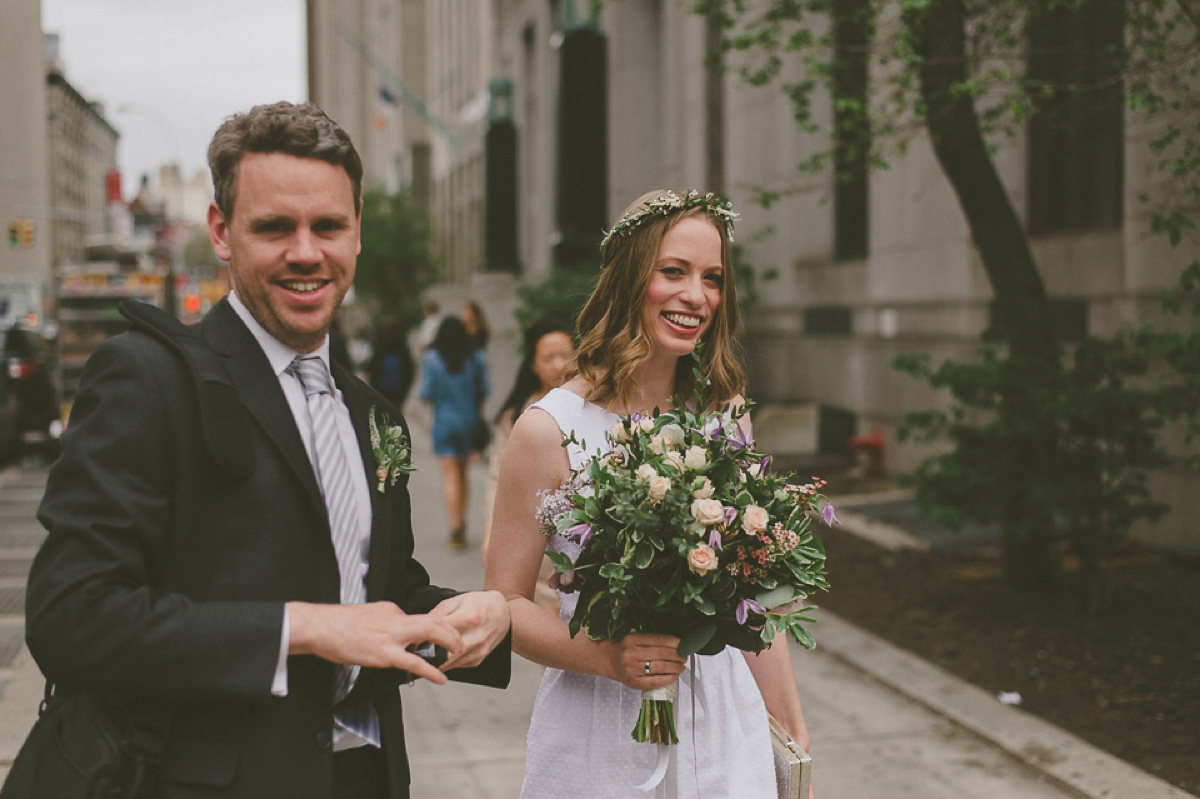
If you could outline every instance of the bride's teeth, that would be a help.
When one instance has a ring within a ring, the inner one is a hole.
[[[665,317],[670,321],[681,326],[692,328],[693,327],[698,327],[699,323],[699,320],[693,317],[674,314],[665,314]]]

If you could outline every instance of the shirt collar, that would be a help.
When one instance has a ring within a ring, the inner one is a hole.
[[[232,288],[228,296],[231,307],[253,335],[266,356],[276,377],[280,377],[291,364],[295,357],[302,354],[281,342],[270,334],[258,321],[240,299]],[[329,339],[327,334],[316,352],[305,354],[318,356],[325,362],[326,368],[330,368]]]

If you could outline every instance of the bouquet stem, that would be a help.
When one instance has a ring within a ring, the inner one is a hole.
[[[679,742],[675,727],[673,711],[673,701],[678,693],[677,683],[665,687],[643,691],[643,698],[637,722],[631,736],[635,741],[666,745],[674,745]]]

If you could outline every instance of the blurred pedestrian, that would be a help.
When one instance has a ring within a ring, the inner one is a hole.
[[[370,384],[388,399],[398,408],[402,408],[414,381],[415,373],[415,363],[405,336],[396,318],[386,317],[380,323],[374,344],[368,371]]]
[[[489,460],[489,476],[484,500],[486,512],[481,555],[486,559],[492,520],[492,511],[499,474],[499,466],[508,436],[516,419],[527,407],[541,399],[552,389],[562,384],[566,368],[574,356],[574,346],[568,323],[553,317],[542,317],[529,325],[523,333],[523,357],[517,371],[513,386],[495,418],[494,437]],[[551,561],[544,557],[535,597],[535,601],[557,613],[558,599],[547,583],[552,571]]]
[[[480,351],[485,350],[490,338],[490,329],[487,323],[486,318],[481,306],[475,301],[468,301],[464,307],[462,314],[462,320],[475,348]]]
[[[473,439],[478,417],[478,410],[488,390],[487,374],[481,355],[474,347],[465,327],[459,317],[449,316],[443,320],[433,341],[423,358],[420,398],[432,404],[433,418],[432,432],[433,448],[442,465],[443,496],[451,529],[449,544],[454,550],[466,547],[466,510],[469,493],[468,488],[467,468],[473,448]]]
[[[418,330],[417,339],[418,346],[422,352],[430,346],[435,338],[442,319],[439,304],[433,301],[428,301],[423,305],[424,318]]]

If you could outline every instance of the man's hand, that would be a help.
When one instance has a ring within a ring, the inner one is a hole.
[[[392,602],[378,602],[356,605],[344,605],[289,602],[289,654],[312,654],[338,664],[355,664],[367,667],[402,669],[441,685],[448,680],[441,671],[407,649],[412,644],[431,641],[446,649],[452,660],[465,650],[464,635],[443,615],[408,615]]]
[[[454,668],[467,668],[479,665],[484,659],[506,636],[511,626],[511,620],[508,605],[503,596],[497,591],[473,591],[454,596],[443,601],[431,610],[429,616],[448,622],[461,636],[463,644],[461,650],[451,651],[448,660],[441,668],[447,670]]]

